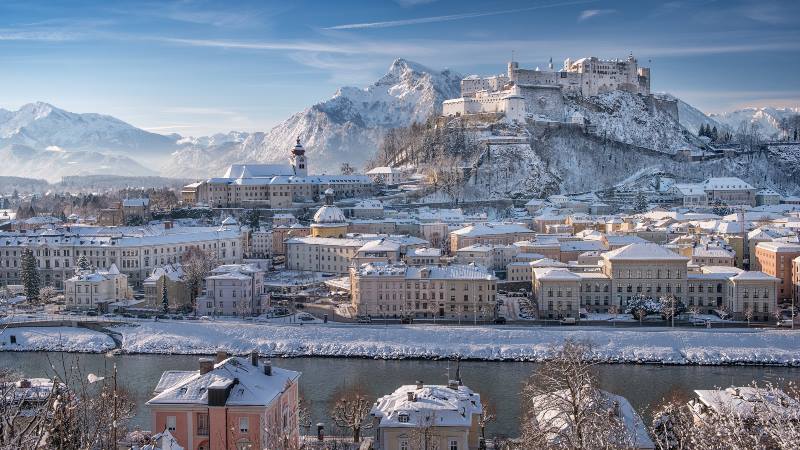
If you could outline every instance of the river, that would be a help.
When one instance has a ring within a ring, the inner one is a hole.
[[[416,379],[429,383],[445,384],[448,372],[455,373],[455,362],[420,360],[389,360],[326,358],[294,358],[273,360],[274,365],[303,372],[300,382],[301,393],[311,404],[313,423],[324,422],[330,429],[330,423],[326,416],[331,395],[336,388],[342,385],[359,384],[375,396],[387,394],[402,384],[413,384]],[[800,369],[783,367],[731,366],[670,366],[616,364],[597,366],[598,379],[602,388],[624,396],[640,411],[644,411],[664,397],[675,395],[688,396],[695,389],[747,384],[753,380],[777,382],[800,381]],[[69,365],[78,361],[83,372],[101,373],[116,362],[118,370],[118,381],[133,394],[137,403],[137,413],[133,423],[145,429],[151,429],[149,413],[144,403],[148,400],[162,372],[166,370],[196,370],[198,357],[182,355],[119,355],[110,357],[100,354],[80,354],[29,352],[0,352],[0,367],[14,368],[26,377],[52,376],[51,362],[58,366],[65,360]],[[520,362],[491,362],[469,361],[460,363],[463,383],[481,394],[482,399],[494,404],[498,419],[488,427],[488,435],[516,435],[520,414],[519,393],[522,385],[536,367],[536,363]]]

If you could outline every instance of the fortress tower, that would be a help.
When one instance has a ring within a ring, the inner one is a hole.
[[[299,136],[296,141],[296,145],[292,148],[292,154],[290,158],[290,163],[293,169],[295,176],[300,176],[304,177],[308,175],[307,163],[305,155],[305,151],[303,147],[300,142]]]

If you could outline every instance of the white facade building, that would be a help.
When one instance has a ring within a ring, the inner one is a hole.
[[[205,280],[205,294],[196,300],[198,315],[252,316],[262,314],[269,306],[269,297],[265,294],[264,283],[264,269],[254,264],[233,264],[218,266]]]
[[[116,265],[112,264],[108,270],[88,271],[80,271],[74,276],[65,281],[65,300],[67,309],[94,309],[101,308],[106,304],[131,298],[132,294],[128,284],[128,277],[117,269]]]

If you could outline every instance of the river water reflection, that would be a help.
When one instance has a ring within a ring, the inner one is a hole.
[[[302,372],[300,388],[302,394],[311,404],[313,423],[324,422],[330,427],[326,414],[332,392],[341,385],[359,384],[376,397],[388,393],[402,384],[413,384],[416,379],[429,383],[445,384],[449,372],[455,374],[455,363],[446,361],[310,358],[274,359],[274,365]],[[597,366],[597,374],[602,388],[627,397],[634,407],[641,411],[656,404],[663,396],[678,395],[689,395],[693,389],[698,389],[747,384],[754,380],[780,382],[800,380],[800,369],[780,367],[723,366],[670,366],[617,364]],[[78,360],[84,372],[102,373],[105,368],[117,363],[120,382],[134,395],[137,403],[137,413],[134,424],[146,429],[151,429],[149,413],[143,403],[149,399],[162,372],[166,370],[196,370],[198,356],[172,355],[121,355],[110,357],[98,354],[22,353],[0,352],[0,367],[10,367],[29,377],[51,376],[53,372],[49,366],[51,361],[61,364],[62,357],[69,365]],[[536,366],[533,362],[491,362],[469,361],[461,363],[461,373],[464,383],[494,405],[497,413],[497,420],[488,427],[488,435],[516,435],[520,416],[519,391]]]

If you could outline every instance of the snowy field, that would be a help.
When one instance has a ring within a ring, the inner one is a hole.
[[[142,321],[136,326],[120,326],[113,329],[122,335],[122,350],[129,353],[188,354],[212,354],[219,350],[243,354],[255,349],[264,355],[285,356],[319,356],[385,358],[444,358],[456,356],[472,359],[495,360],[539,360],[547,358],[551,346],[562,342],[566,338],[591,341],[596,359],[603,362],[690,364],[767,364],[800,366],[800,331],[731,329],[667,330],[663,328],[621,329],[586,329],[575,327],[546,328],[530,327],[453,327],[429,325],[402,326],[360,325],[344,325],[252,323],[229,321],[192,323],[167,321],[154,322]],[[72,328],[14,328],[19,345],[6,344],[1,347],[8,350],[54,350],[100,352],[114,348],[111,339],[100,333]],[[9,328],[0,337],[0,342],[8,343]]]

